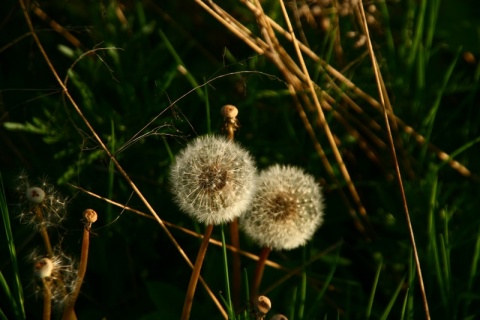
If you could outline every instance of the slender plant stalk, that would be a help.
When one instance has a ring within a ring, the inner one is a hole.
[[[44,242],[45,248],[50,259],[51,258],[53,257],[53,251],[49,237],[47,230],[47,228],[42,224],[44,223],[40,223],[40,233]],[[36,204],[35,209],[35,213],[39,221],[42,222],[44,221],[42,210],[40,206]]]
[[[74,311],[74,307],[80,291],[86,271],[88,260],[89,243],[90,233],[90,229],[91,223],[84,226],[83,238],[82,242],[80,263],[79,265],[75,287],[67,304],[64,310],[62,318],[64,320],[70,320],[75,318],[73,317]]]
[[[418,275],[419,285],[422,297],[424,310],[425,310],[426,319],[430,319],[430,314],[422,273],[418,252],[415,240],[414,233],[410,217],[405,191],[403,185],[402,176],[400,170],[392,134],[390,127],[390,121],[389,121],[387,108],[385,104],[384,92],[380,73],[373,49],[366,20],[363,4],[360,1],[358,8],[361,14],[363,22],[363,27],[367,40],[367,44],[370,55],[379,92],[379,96],[383,110],[385,124],[387,129],[391,152],[395,166],[395,170],[403,203],[403,207],[406,218],[408,228],[416,266],[416,270]],[[388,109],[393,110],[391,106]]]
[[[232,308],[232,303],[229,277],[228,268],[227,250],[226,246],[224,228],[222,224],[221,229],[222,245],[222,249],[224,261],[225,277],[226,299],[228,307],[229,317],[229,319],[234,319],[235,317],[235,311],[233,307]]]
[[[240,248],[239,233],[238,219],[236,217],[229,225],[230,229],[231,245],[238,250],[232,251],[232,294],[233,306],[236,311],[240,308],[240,302],[241,280],[241,258],[239,252]]]
[[[241,258],[239,252],[240,248],[238,219],[236,217],[229,225],[230,229],[231,245],[238,250],[232,252],[232,294],[233,306],[236,311],[238,311],[240,307],[241,276]],[[231,105],[225,105],[222,109],[222,113],[224,117],[223,131],[225,132],[228,140],[233,142],[235,133],[239,126],[236,117],[238,113],[238,109]]]
[[[45,278],[42,278],[43,292],[43,320],[50,320],[51,318],[51,296],[50,281]]]
[[[265,263],[271,251],[271,247],[264,247],[261,252],[259,256],[259,260],[257,262],[256,267],[252,281],[252,284],[250,293],[250,297],[251,301],[255,301],[258,296],[260,286],[264,271],[265,267]]]
[[[194,294],[198,281],[200,273],[208,246],[209,240],[211,236],[213,229],[213,224],[209,224],[206,228],[199,251],[198,250],[197,256],[194,267],[192,272],[187,291],[186,297],[184,303],[181,319],[185,320],[189,319],[193,301]]]

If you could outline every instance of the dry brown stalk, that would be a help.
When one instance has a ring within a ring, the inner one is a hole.
[[[210,223],[206,228],[199,251],[198,251],[196,260],[193,268],[188,287],[183,307],[181,319],[184,320],[188,320],[190,317],[190,315],[197,284],[200,277],[200,273],[206,253],[211,235],[213,230],[214,225]]]
[[[288,32],[271,18],[267,16],[267,18],[270,24],[275,30],[291,42],[297,42],[302,52],[306,54],[313,62],[318,62],[325,71],[343,84],[346,88],[380,112],[382,112],[381,104],[375,99],[363,91],[347,78],[339,71],[322,59],[303,43],[293,38],[289,32]],[[436,154],[439,159],[443,161],[447,161],[449,165],[461,175],[467,177],[474,177],[470,170],[457,161],[452,159],[448,154],[436,146],[429,142],[428,143],[428,149]],[[405,132],[412,135],[417,143],[421,144],[425,144],[425,138],[402,120],[399,117],[387,110],[389,117],[393,118],[398,126]],[[364,113],[362,109],[355,103],[348,103],[359,113]],[[338,92],[345,96],[346,101],[351,100],[337,85],[337,92]],[[253,6],[249,1],[243,0],[239,0],[251,9]],[[263,51],[256,50],[256,53],[263,54]],[[330,83],[334,84],[333,79]],[[196,0],[197,2],[201,2],[201,0]]]
[[[372,64],[379,93],[379,97],[384,110],[384,118],[387,129],[391,151],[395,166],[395,170],[397,177],[397,181],[399,185],[399,189],[402,197],[402,201],[410,237],[419,285],[423,301],[423,306],[425,310],[426,319],[429,320],[430,316],[428,301],[424,285],[422,271],[416,245],[414,233],[410,217],[405,191],[403,185],[402,177],[395,149],[395,144],[390,126],[390,121],[388,115],[387,110],[393,113],[393,109],[390,104],[387,108],[388,100],[385,94],[385,85],[381,76],[377,60],[374,52],[364,11],[362,2],[360,2],[357,7],[361,15],[364,30],[367,41],[367,45],[371,59]]]
[[[102,200],[108,203],[116,206],[120,208],[134,213],[146,218],[154,220],[154,217],[139,210],[129,207],[125,205],[104,197],[78,186],[69,185],[91,196]],[[197,233],[191,230],[174,224],[167,221],[163,220],[165,225],[170,228],[174,228],[187,234],[199,238],[203,238],[203,234]],[[227,249],[233,252],[237,252],[242,255],[252,260],[258,260],[259,256],[243,250],[240,250],[235,247],[231,245],[226,244]],[[276,269],[288,271],[289,269],[281,265],[270,260],[266,260],[266,265]],[[222,247],[222,242],[214,239],[210,238],[209,242],[217,246]],[[202,281],[202,278],[199,279]]]

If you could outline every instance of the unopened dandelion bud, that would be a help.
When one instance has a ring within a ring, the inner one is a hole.
[[[38,187],[31,187],[27,189],[26,193],[26,197],[28,201],[38,204],[43,202],[45,198],[45,191],[42,189]]]
[[[43,258],[35,262],[34,267],[34,274],[36,278],[41,279],[50,278],[54,268],[54,265],[51,259],[47,258]]]
[[[238,113],[238,109],[233,105],[224,105],[221,109],[221,113],[224,118],[228,118],[232,119],[237,117]]]
[[[254,196],[250,210],[241,217],[240,224],[246,234],[261,246],[278,250],[295,248],[306,243],[323,221],[323,198],[320,187],[312,176],[304,173],[301,169],[295,167],[274,165],[260,173],[257,182],[257,190]]]
[[[92,209],[86,209],[83,213],[84,218],[86,222],[90,224],[96,222],[98,218],[98,216],[96,212]]]
[[[171,168],[170,177],[175,202],[179,205],[180,209],[195,219],[208,225],[213,224],[219,224],[229,222],[240,216],[248,207],[254,191],[256,170],[253,160],[247,151],[234,142],[219,136],[205,136],[197,138],[187,145],[187,147],[178,154]]]
[[[259,296],[255,305],[257,312],[263,315],[267,314],[271,308],[271,302],[269,298],[265,296]]]

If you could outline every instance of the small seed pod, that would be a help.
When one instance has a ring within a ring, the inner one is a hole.
[[[256,302],[255,309],[256,307],[257,312],[261,314],[262,315],[266,315],[269,311],[271,308],[271,302],[269,298],[265,296],[259,296]]]
[[[90,224],[96,222],[98,217],[97,213],[92,209],[86,209],[83,213],[85,221]]]
[[[53,271],[54,264],[53,263],[51,259],[47,258],[43,258],[35,262],[34,267],[34,274],[36,278],[40,279],[44,279],[50,277]]]
[[[233,119],[237,117],[238,113],[238,109],[233,105],[224,105],[221,109],[221,114],[222,114],[224,118],[228,118]]]
[[[26,194],[27,200],[34,203],[38,204],[42,202],[45,198],[45,194],[44,190],[38,187],[31,187],[27,189]]]

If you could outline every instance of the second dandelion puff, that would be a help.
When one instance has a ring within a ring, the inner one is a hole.
[[[311,175],[304,173],[302,169],[290,166],[274,165],[261,172],[258,179],[257,193],[252,201],[252,206],[248,213],[242,217],[240,223],[242,228],[249,237],[261,246],[277,250],[292,249],[305,244],[312,236],[323,221],[323,198],[320,187]]]

